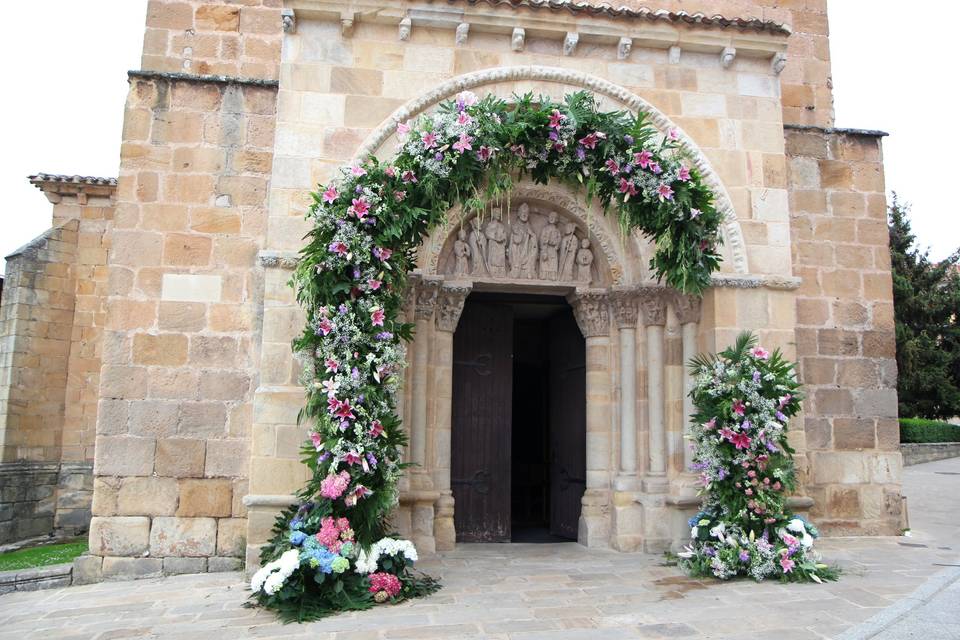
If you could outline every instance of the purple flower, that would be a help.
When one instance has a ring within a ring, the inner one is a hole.
[[[355,267],[353,270],[353,276],[355,279],[359,279],[361,277],[362,273],[360,269]]]
[[[376,339],[383,341],[390,340],[393,338],[393,333],[388,331],[384,331],[376,334]]]
[[[583,161],[585,158],[585,150],[583,146],[578,146],[576,149],[575,154],[576,152],[576,157],[579,161]]]
[[[438,161],[438,162],[443,160],[443,155],[441,152],[437,152],[435,155],[435,160]]]
[[[627,145],[633,145],[634,141],[634,139],[631,135],[627,134],[628,135],[624,135],[624,141],[625,141]]]
[[[348,420],[342,420],[340,423],[339,427],[341,431],[345,431],[349,428],[350,424]]]
[[[318,461],[322,462],[326,460],[330,457],[330,453],[325,451],[319,456]]]
[[[781,421],[782,422],[787,422],[788,420],[787,416],[778,410],[776,414],[777,419]]]
[[[371,451],[366,454],[366,458],[371,467],[376,467],[378,462],[377,458],[376,457]]]
[[[746,550],[742,550],[741,552],[740,550],[739,557],[740,561],[745,563],[750,561],[750,555]]]
[[[358,184],[355,188],[355,193],[361,193],[362,191],[362,187],[359,185]]]
[[[351,371],[351,377],[354,381],[359,379],[359,372],[357,368],[358,367],[353,367]]]
[[[555,141],[559,139],[557,134],[556,131],[551,130],[548,136],[550,140]]]
[[[704,547],[704,553],[708,556],[713,558],[716,554],[716,550],[712,547],[706,546],[708,547]]]
[[[759,371],[754,371],[752,376],[754,384],[755,383],[759,383],[760,381],[761,375]]]
[[[347,306],[344,304],[340,304],[338,308],[338,312],[342,315],[347,314],[348,310]]]
[[[360,394],[357,399],[356,404],[360,405],[363,404],[365,398],[364,394]]]
[[[627,173],[627,174],[631,173],[634,167],[632,163],[626,163],[621,169],[623,173]]]
[[[722,468],[718,470],[717,476],[718,480],[723,480],[728,474],[727,470]]]
[[[766,447],[769,451],[773,453],[777,453],[779,450],[777,446],[771,441],[767,441],[766,443]]]
[[[744,420],[744,421],[741,426],[742,431],[743,430],[747,430],[752,428],[753,427],[752,423],[748,420]]]

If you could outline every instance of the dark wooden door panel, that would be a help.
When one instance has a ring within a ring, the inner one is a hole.
[[[455,524],[458,542],[509,542],[511,534],[511,444],[513,312],[509,305],[473,302],[468,299],[454,338],[453,394],[451,482],[455,505]]]
[[[585,489],[586,454],[585,343],[571,312],[567,310],[551,318],[549,322],[550,344],[550,430],[550,484],[551,488],[550,529],[552,534],[573,539],[577,538],[581,499]]]

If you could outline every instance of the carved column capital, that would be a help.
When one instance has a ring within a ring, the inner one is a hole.
[[[468,284],[444,284],[439,290],[437,300],[436,326],[441,331],[454,332],[458,324],[466,299],[471,292],[472,286]]]
[[[566,297],[573,308],[574,315],[578,325],[585,338],[610,335],[609,299],[607,291],[602,289],[580,289]]]
[[[666,293],[664,287],[642,287],[640,290],[640,304],[643,314],[643,321],[645,326],[662,326],[666,324]]]
[[[416,287],[415,300],[415,320],[429,320],[432,318],[437,302],[438,293],[443,281],[442,278],[427,276],[420,276],[419,280]]]
[[[629,328],[636,327],[639,309],[639,301],[640,295],[638,290],[633,287],[628,287],[618,288],[616,287],[612,289],[610,297],[615,318],[619,328]]]
[[[681,325],[691,323],[695,323],[700,320],[701,312],[701,298],[696,296],[682,294],[678,292],[675,296],[674,301],[677,318]]]

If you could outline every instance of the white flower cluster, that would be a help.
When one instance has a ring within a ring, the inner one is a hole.
[[[418,554],[412,542],[401,539],[383,538],[372,545],[369,554],[361,549],[355,564],[357,573],[368,574],[376,571],[380,558],[384,556],[395,556],[401,553],[407,561],[414,562],[418,560]]]
[[[256,593],[262,590],[270,596],[280,591],[284,583],[300,565],[299,550],[291,549],[282,554],[280,558],[267,564],[255,573],[251,580],[251,590]]]

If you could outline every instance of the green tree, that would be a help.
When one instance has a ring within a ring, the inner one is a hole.
[[[960,330],[956,324],[960,312],[960,273],[957,266],[960,261],[960,251],[939,262],[930,261],[928,250],[920,250],[912,233],[909,218],[910,204],[902,203],[894,192],[889,209],[889,233],[892,268],[897,350],[899,410],[902,417],[948,418],[960,415]]]

